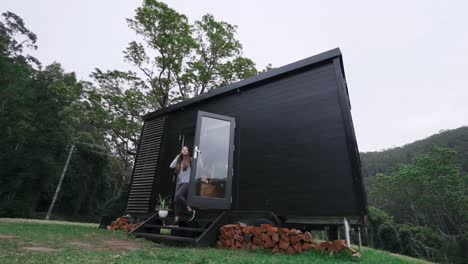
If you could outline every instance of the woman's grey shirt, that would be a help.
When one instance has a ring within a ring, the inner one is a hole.
[[[188,183],[190,178],[191,166],[191,164],[190,163],[188,167],[184,172],[183,168],[181,168],[178,174],[178,179],[177,183]],[[177,155],[170,165],[170,168],[176,168],[177,161],[179,157],[179,155]]]

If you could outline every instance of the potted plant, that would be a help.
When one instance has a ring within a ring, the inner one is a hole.
[[[164,218],[168,216],[170,203],[170,197],[162,197],[159,193],[158,201],[157,199],[157,204],[155,208],[158,212],[159,217]]]

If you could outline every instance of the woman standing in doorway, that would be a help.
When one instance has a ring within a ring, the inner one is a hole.
[[[191,171],[191,159],[189,151],[187,146],[184,146],[179,154],[173,161],[170,165],[170,168],[174,168],[177,175],[177,181],[175,197],[175,222],[179,222],[181,216],[185,214],[186,216],[188,213],[188,221],[192,221],[195,216],[195,210],[190,207],[187,202],[187,198],[188,192],[190,175]]]

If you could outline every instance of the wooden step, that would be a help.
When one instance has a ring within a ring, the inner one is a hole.
[[[152,221],[162,221],[166,223],[166,224],[171,223],[171,224],[175,223],[175,219],[174,217],[170,217],[162,218],[156,216],[152,218]],[[182,221],[180,222],[190,223],[207,224],[213,222],[213,219],[194,219],[194,220],[190,222],[186,221]]]
[[[162,218],[158,216],[153,217],[151,218],[155,220],[159,220],[164,221],[162,220],[169,221],[173,221],[175,220],[174,217],[168,217]]]
[[[167,229],[184,231],[197,232],[203,232],[207,229],[201,228],[184,227],[174,226],[168,226],[151,224],[147,224],[143,226],[146,228],[159,229]]]
[[[138,237],[142,237],[150,239],[161,240],[169,240],[174,241],[185,242],[194,243],[196,240],[196,238],[184,237],[167,235],[155,234],[148,233],[144,233],[138,232],[139,233],[134,233],[132,234]]]

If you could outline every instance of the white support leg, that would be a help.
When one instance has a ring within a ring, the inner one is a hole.
[[[349,224],[346,218],[344,218],[344,222],[345,234],[346,243],[348,247],[351,247],[350,238],[350,229]]]
[[[359,226],[358,229],[358,239],[359,245],[359,249],[360,251],[362,246],[361,237],[361,231]]]

